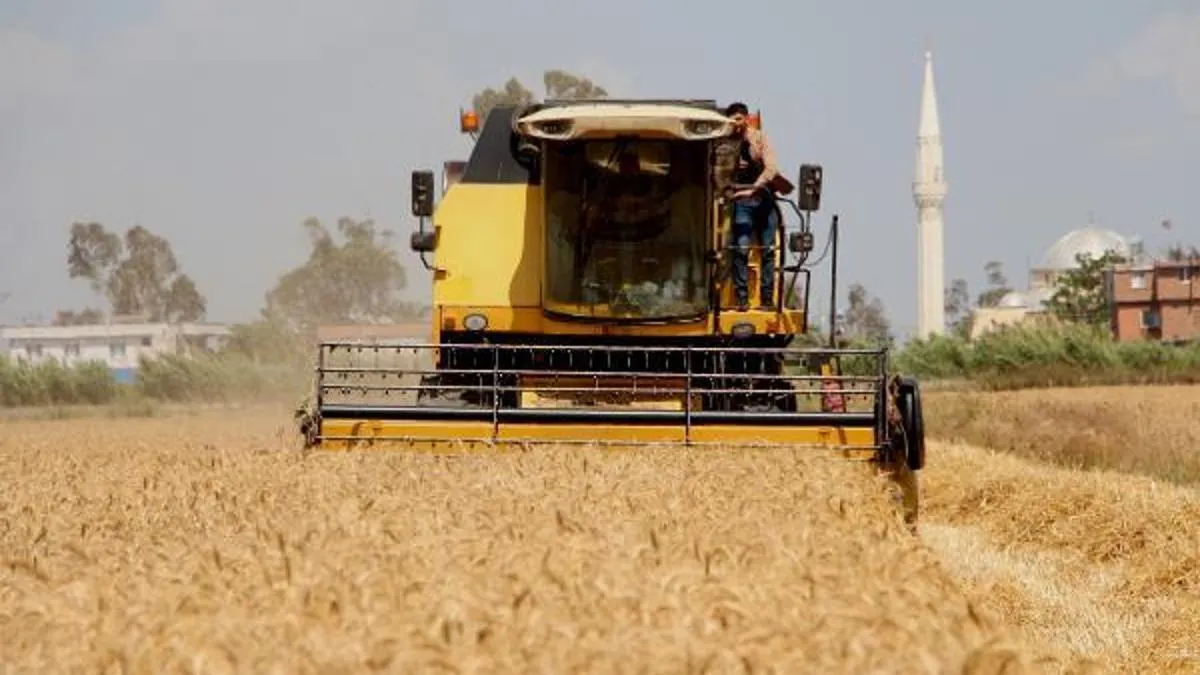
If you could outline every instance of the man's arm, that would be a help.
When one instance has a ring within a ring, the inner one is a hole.
[[[778,175],[778,170],[774,150],[763,131],[755,129],[752,138],[752,143],[763,164],[763,170],[754,183],[755,188],[765,188]]]

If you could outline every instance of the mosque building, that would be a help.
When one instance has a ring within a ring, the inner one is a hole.
[[[1127,237],[1089,222],[1086,226],[1069,232],[1058,239],[1046,250],[1038,263],[1030,267],[1027,290],[1012,290],[1001,298],[996,307],[975,308],[971,331],[972,339],[997,327],[1046,317],[1045,305],[1052,296],[1062,275],[1078,267],[1077,256],[1083,253],[1098,258],[1111,251],[1126,258],[1129,262],[1141,262],[1145,256],[1140,240],[1134,237]]]

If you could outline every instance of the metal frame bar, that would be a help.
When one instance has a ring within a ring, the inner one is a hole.
[[[523,350],[546,351],[635,352],[643,353],[678,352],[685,346],[675,345],[640,345],[634,346],[606,344],[557,344],[553,345],[512,343],[435,343],[431,342],[392,344],[365,343],[345,340],[325,340],[318,343],[321,349],[345,349],[378,351],[383,350],[397,351],[406,350],[442,350],[519,351]],[[860,355],[886,356],[888,347],[866,348],[814,347],[722,346],[702,346],[701,350],[706,353],[782,354],[800,356],[813,356],[820,355],[839,356]]]
[[[370,446],[413,442],[452,445],[474,445],[482,442],[476,439],[451,439],[418,435],[378,437],[351,435],[328,435],[321,438],[326,441],[356,443]],[[481,441],[495,447],[550,443],[554,445],[609,448],[630,446],[629,440],[556,438],[550,441],[536,437],[506,437],[501,439]],[[783,443],[757,440],[745,441],[722,440],[718,441],[701,441],[691,440],[686,443],[689,447],[722,449],[735,448],[749,449],[810,448],[829,449],[825,443]],[[878,449],[876,445],[847,443],[838,445],[836,450],[856,454],[864,452],[876,453]],[[680,444],[674,441],[638,440],[635,444],[640,448],[676,448]]]
[[[685,375],[684,408],[685,408],[684,425],[685,443],[691,443],[691,427],[695,420],[692,408],[692,349],[689,345],[685,350],[685,360],[687,371]]]
[[[886,442],[886,425],[876,412],[783,412],[696,410],[691,397],[698,395],[733,394],[770,397],[774,396],[844,394],[885,396],[888,351],[886,347],[849,349],[793,347],[663,346],[499,344],[375,344],[330,340],[321,342],[317,368],[317,406],[320,417],[330,419],[490,422],[492,443],[501,441],[501,423],[671,425],[682,425],[685,444],[691,445],[693,427],[746,424],[775,427],[874,428],[880,446]],[[603,394],[684,394],[681,410],[577,408],[512,408],[502,405],[502,394],[518,391],[551,392],[585,392]],[[636,370],[592,370],[501,368],[503,354],[549,352],[597,356],[625,354],[630,357],[675,354],[683,358],[683,372]],[[723,356],[740,354],[799,358],[817,356],[870,356],[877,364],[873,375],[776,374],[725,372]],[[350,353],[417,354],[451,350],[491,354],[490,368],[440,369],[436,367],[331,366],[329,355],[343,349]],[[437,406],[360,403],[329,403],[327,392],[410,392],[430,389],[476,391],[491,398],[488,404],[460,406]],[[843,385],[836,390],[729,388],[720,384],[727,379],[760,382],[839,382]],[[529,376],[550,379],[593,378],[597,386],[516,386],[502,382],[503,377]],[[400,378],[437,374],[489,378],[478,385],[401,383]],[[328,375],[356,375],[396,376],[397,384],[326,381]],[[714,371],[697,373],[693,362],[698,353],[715,355]],[[683,380],[683,386],[654,386],[654,380]],[[605,378],[634,380],[631,385],[606,385]],[[638,387],[638,379],[652,382],[644,388]],[[871,384],[856,388],[847,385],[858,382]]]
[[[685,387],[651,387],[647,388],[611,386],[579,387],[490,385],[486,388],[492,392],[501,393],[527,391],[533,391],[545,393],[587,393],[606,394],[629,393],[660,394],[740,394],[755,393],[770,394],[771,390],[749,391],[743,388],[692,388],[690,379],[685,382]],[[417,384],[401,385],[375,385],[324,383],[319,385],[321,390],[349,390],[383,392],[406,392],[436,389],[446,389],[450,390],[467,389],[477,390],[478,386],[426,385]],[[865,395],[878,393],[878,388],[861,388],[849,389],[834,389],[834,393],[853,395]],[[802,394],[807,392],[785,392],[781,390],[779,394],[793,393]]]
[[[502,408],[494,403],[489,407],[439,407],[366,405],[368,406],[328,404],[322,411],[322,416],[329,419],[359,419],[382,420],[403,418],[408,420],[485,421],[489,419],[507,422],[653,424],[678,424],[690,418],[692,425],[750,423],[767,426],[837,427],[852,426],[868,427],[875,425],[875,415],[871,413],[812,413],[693,411],[643,410],[635,409],[615,411],[602,410],[536,408]]]
[[[716,373],[709,374],[692,372],[689,362],[687,372],[615,371],[572,371],[564,370],[506,369],[500,372],[497,368],[479,369],[464,368],[446,372],[452,372],[457,375],[496,375],[502,373],[506,375],[535,377],[544,376],[553,376],[565,378],[597,378],[618,377],[638,379],[680,379],[686,377],[698,378],[713,377],[735,377],[743,379],[797,382],[812,381],[875,381],[879,375],[777,375],[748,373],[744,374]],[[325,368],[322,372],[330,374],[367,374],[371,373],[392,374],[428,374],[434,371],[415,370],[368,366],[348,366],[342,367]]]

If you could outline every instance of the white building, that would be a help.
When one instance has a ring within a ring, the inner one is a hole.
[[[932,334],[943,334],[945,330],[944,295],[944,252],[943,211],[948,189],[944,173],[943,150],[933,71],[932,53],[926,52],[924,78],[920,105],[913,195],[917,210],[918,252],[918,316],[918,338],[927,339]]]
[[[18,326],[0,327],[0,348],[8,358],[36,363],[53,359],[68,366],[97,360],[108,366],[119,381],[131,381],[141,357],[151,358],[166,354],[180,354],[195,348],[206,350],[218,348],[229,334],[227,326],[213,324],[112,323],[108,324],[51,326]]]

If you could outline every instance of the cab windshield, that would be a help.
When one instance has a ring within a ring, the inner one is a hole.
[[[547,144],[543,162],[546,212],[545,306],[551,312],[581,317],[644,320],[680,319],[705,313],[709,293],[705,281],[708,157],[707,144],[695,142],[625,139],[621,140]]]

